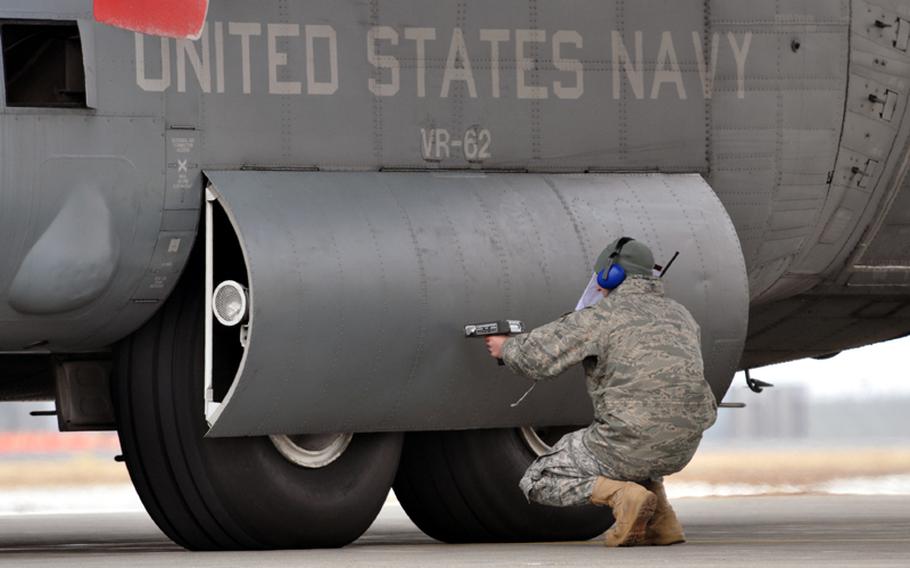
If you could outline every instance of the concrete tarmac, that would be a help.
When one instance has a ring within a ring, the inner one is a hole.
[[[674,504],[686,528],[689,543],[668,547],[640,547],[625,549],[605,549],[598,540],[579,542],[510,544],[446,545],[426,537],[409,521],[397,503],[388,503],[368,533],[347,548],[331,550],[198,553],[186,552],[166,539],[144,513],[125,513],[68,515],[9,515],[0,517],[0,566],[74,566],[125,567],[162,566],[224,567],[355,566],[373,567],[526,566],[750,566],[754,565],[823,566],[910,566],[910,496],[783,496],[765,497],[681,499]]]

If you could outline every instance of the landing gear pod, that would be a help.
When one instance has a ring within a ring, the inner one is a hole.
[[[580,375],[543,383],[518,408],[509,406],[527,387],[526,381],[493,364],[480,346],[464,340],[464,323],[506,313],[534,327],[572,308],[589,278],[594,257],[603,245],[623,233],[646,241],[660,260],[681,253],[665,280],[669,294],[687,305],[701,324],[707,376],[720,399],[736,368],[745,336],[748,297],[742,256],[731,223],[708,185],[696,175],[573,175],[209,172],[204,250],[198,245],[174,295],[145,327],[118,346],[115,376],[118,429],[130,476],[151,517],[174,541],[193,549],[274,548],[340,546],[358,537],[376,516],[393,481],[403,507],[422,530],[439,539],[458,542],[583,539],[605,530],[612,519],[591,506],[555,510],[527,503],[516,485],[525,468],[559,437],[538,435],[550,426],[581,425],[590,419],[591,409]]]
[[[571,309],[590,278],[594,258],[605,244],[623,234],[647,242],[659,263],[681,253],[665,280],[668,294],[688,307],[700,324],[707,377],[718,399],[725,393],[740,357],[746,333],[748,296],[746,275],[738,238],[721,203],[701,176],[648,174],[574,175],[453,173],[331,173],[210,171],[208,214],[216,219],[208,238],[208,301],[219,283],[230,278],[248,288],[247,324],[226,328],[207,315],[208,350],[206,413],[210,437],[305,433],[465,429],[584,424],[591,418],[591,406],[579,377],[541,384],[520,407],[509,406],[528,387],[525,380],[489,364],[481,347],[461,340],[465,321],[482,321],[499,314],[522,319],[531,329]]]

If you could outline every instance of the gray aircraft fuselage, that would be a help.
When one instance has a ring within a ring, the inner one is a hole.
[[[8,104],[6,89],[0,97],[0,352],[100,352],[137,329],[169,297],[198,233],[205,171],[262,170],[338,172],[461,171],[522,174],[698,173],[708,182],[731,218],[746,262],[751,316],[741,368],[828,353],[910,333],[910,205],[905,183],[909,126],[906,113],[910,84],[910,5],[896,0],[718,1],[425,2],[409,1],[277,2],[213,1],[199,41],[147,36],[93,23],[89,0],[0,2],[0,24],[55,21],[77,22],[85,75],[85,105],[75,109]]]

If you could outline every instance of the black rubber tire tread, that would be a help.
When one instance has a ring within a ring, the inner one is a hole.
[[[394,483],[394,490],[397,498],[412,521],[427,535],[445,542],[487,542],[495,540],[495,535],[487,530],[473,512],[464,499],[448,465],[444,436],[436,432],[411,432],[406,435],[399,470]],[[436,503],[429,502],[436,499]]]
[[[407,433],[394,489],[400,503],[413,522],[428,535],[438,540],[454,543],[588,540],[601,534],[614,522],[609,509],[591,505],[567,507],[550,507],[528,502],[518,487],[518,481],[535,457],[515,429]]]
[[[196,550],[227,550],[332,547],[342,546],[358,538],[378,515],[393,480],[400,456],[403,434],[356,434],[344,454],[326,468],[308,469],[294,465],[279,454],[267,437],[204,439],[205,427],[202,411],[202,294],[198,268],[190,271],[160,311],[136,333],[116,346],[113,390],[121,446],[130,477],[150,516],[166,535],[185,548]]]

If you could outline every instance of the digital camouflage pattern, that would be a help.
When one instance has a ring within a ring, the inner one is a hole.
[[[562,438],[551,450],[533,463],[520,483],[529,499],[552,505],[569,505],[587,502],[594,479],[600,474],[614,480],[639,481],[658,478],[681,470],[693,457],[704,431],[715,422],[717,404],[704,376],[698,325],[682,305],[664,296],[663,284],[655,278],[632,276],[597,304],[566,315],[527,334],[512,337],[503,344],[502,358],[511,370],[535,380],[551,379],[579,362],[584,367],[595,418],[590,426]]]
[[[589,503],[596,477],[601,476],[615,479],[613,471],[595,457],[586,447],[583,440],[586,430],[582,429],[565,435],[552,447],[551,451],[536,459],[525,473],[519,485],[528,500],[547,505],[556,506],[580,505]]]

